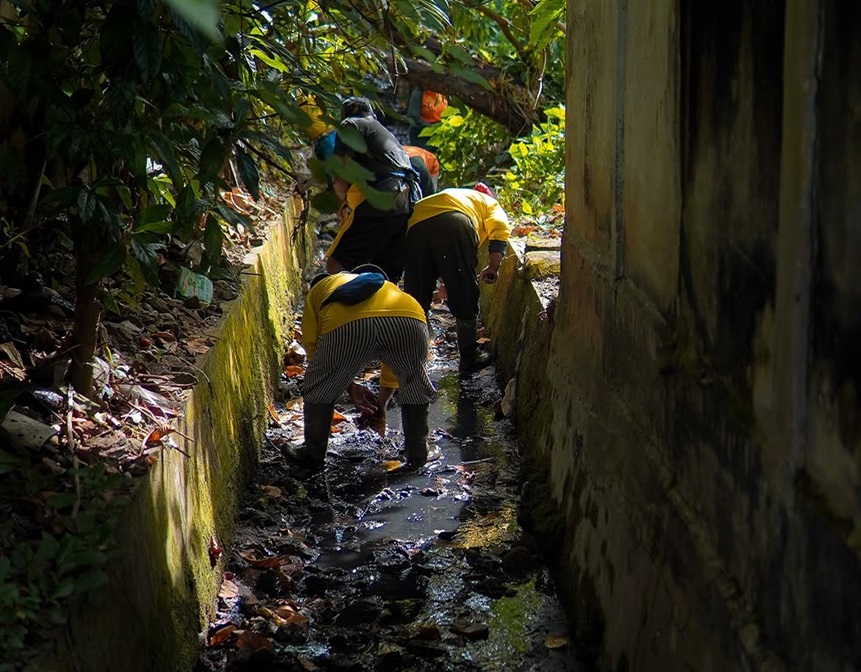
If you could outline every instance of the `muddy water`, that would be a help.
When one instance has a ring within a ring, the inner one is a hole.
[[[579,671],[566,623],[537,542],[518,526],[518,451],[509,422],[494,411],[501,396],[492,369],[464,378],[458,376],[452,339],[439,338],[431,370],[440,395],[430,409],[431,438],[443,455],[417,474],[393,470],[402,455],[399,411],[390,408],[385,436],[356,426],[358,415],[348,403],[338,406],[345,419],[331,439],[325,472],[313,477],[301,476],[282,455],[282,451],[301,442],[301,407],[289,402],[279,408],[279,425],[270,428],[257,477],[243,507],[234,547],[227,551],[225,580],[221,590],[218,614],[206,633],[197,670],[397,670]],[[451,336],[444,314],[435,318],[438,333]]]

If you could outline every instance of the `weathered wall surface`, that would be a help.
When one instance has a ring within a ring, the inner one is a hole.
[[[606,670],[861,670],[861,264],[861,41],[861,5],[833,0],[732,0],[718,4],[685,0],[568,2],[567,224],[562,256],[562,284],[544,379],[543,434],[534,450],[560,518],[559,540],[565,588],[585,646]],[[535,397],[518,395],[518,404],[532,404]]]
[[[188,400],[179,430],[195,440],[180,445],[191,457],[166,449],[158,463],[138,484],[131,504],[120,525],[117,542],[122,552],[109,566],[109,582],[96,604],[80,605],[69,626],[67,657],[51,669],[110,672],[189,672],[197,659],[198,635],[214,607],[221,578],[220,566],[210,566],[209,545],[214,536],[222,545],[231,541],[238,500],[254,466],[266,424],[268,403],[280,369],[283,342],[292,327],[292,310],[301,296],[302,272],[309,258],[310,231],[294,240],[290,230],[296,223],[289,207],[284,220],[273,228],[265,245],[248,258],[253,274],[247,276],[240,298],[225,308],[226,317],[215,330],[220,339],[200,363],[201,379]]]

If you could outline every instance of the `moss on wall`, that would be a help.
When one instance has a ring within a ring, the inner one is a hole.
[[[190,457],[167,449],[148,475],[141,478],[117,536],[121,554],[108,566],[109,583],[96,604],[79,604],[68,627],[66,655],[55,667],[62,670],[99,671],[189,672],[197,658],[198,636],[214,609],[223,559],[211,565],[209,549],[213,538],[223,546],[232,540],[237,503],[254,468],[266,425],[267,409],[280,369],[282,347],[292,328],[294,308],[301,294],[303,269],[308,263],[313,234],[310,230],[295,238],[292,234],[296,222],[291,201],[281,222],[274,226],[267,242],[246,259],[254,273],[247,275],[240,298],[233,302],[215,331],[219,341],[200,361],[201,379],[189,397],[179,430],[194,439],[180,446]]]

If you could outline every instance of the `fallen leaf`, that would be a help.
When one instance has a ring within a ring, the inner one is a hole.
[[[202,355],[207,353],[211,349],[212,345],[207,338],[190,338],[184,343],[184,347],[193,355]]]
[[[222,583],[218,595],[221,599],[232,599],[239,596],[239,589],[235,582],[231,580],[225,579]]]
[[[483,624],[463,622],[455,622],[450,627],[451,631],[469,640],[484,640],[488,638],[489,634],[489,630],[487,625]]]
[[[391,472],[399,469],[403,466],[403,462],[399,460],[389,460],[382,463],[383,470],[387,472]]]
[[[545,640],[545,647],[549,649],[558,649],[566,647],[568,644],[568,638],[564,636],[554,635],[548,635]]]
[[[289,610],[285,607],[280,607],[276,610],[276,614],[284,620],[286,625],[294,625],[303,626],[309,623],[311,619],[297,611]]]
[[[279,427],[281,427],[281,423],[280,418],[277,412],[273,403],[270,403],[267,408],[270,419]]]
[[[152,445],[157,443],[165,438],[176,430],[168,425],[161,425],[150,432],[144,441],[144,445]]]
[[[265,495],[274,498],[278,498],[282,496],[282,490],[276,486],[270,485],[262,485],[261,489]]]
[[[314,672],[320,668],[310,660],[303,657],[299,657],[298,661],[301,667],[309,672]]]
[[[290,365],[300,364],[304,362],[306,358],[306,353],[304,347],[294,339],[288,347],[283,358],[283,362],[285,366]]]
[[[439,629],[436,625],[430,624],[421,624],[413,637],[416,639],[426,641],[437,641],[441,639],[441,634]]]
[[[274,645],[270,639],[263,635],[249,630],[244,630],[238,637],[236,643],[237,648],[244,649],[249,649],[253,651],[265,650],[274,651]]]
[[[158,331],[151,334],[152,338],[157,338],[163,341],[168,342],[175,342],[176,338],[174,334],[168,331]]]
[[[9,360],[17,367],[21,369],[26,368],[20,353],[13,343],[8,342],[0,344],[0,352],[5,353]]]
[[[256,558],[246,554],[240,553],[240,557],[248,563],[252,567],[261,569],[278,567],[280,564],[280,558],[277,556],[271,556],[263,558]]]
[[[334,411],[332,423],[337,424],[346,421],[347,419],[346,417],[337,411]]]
[[[551,209],[553,213],[564,213],[565,209],[563,205],[558,203],[554,203]]]
[[[517,236],[525,236],[535,231],[537,228],[536,226],[524,225],[522,226],[517,226],[511,229],[510,235]]]
[[[236,630],[236,625],[228,623],[223,626],[218,628],[215,632],[210,635],[209,640],[209,646],[214,647],[224,643]]]
[[[288,377],[292,377],[300,375],[304,375],[305,371],[305,367],[297,364],[292,364],[285,367],[284,372]]]

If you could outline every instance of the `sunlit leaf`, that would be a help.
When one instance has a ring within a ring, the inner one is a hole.
[[[220,16],[220,0],[165,0],[165,2],[183,18],[212,39],[219,39],[218,24]]]

